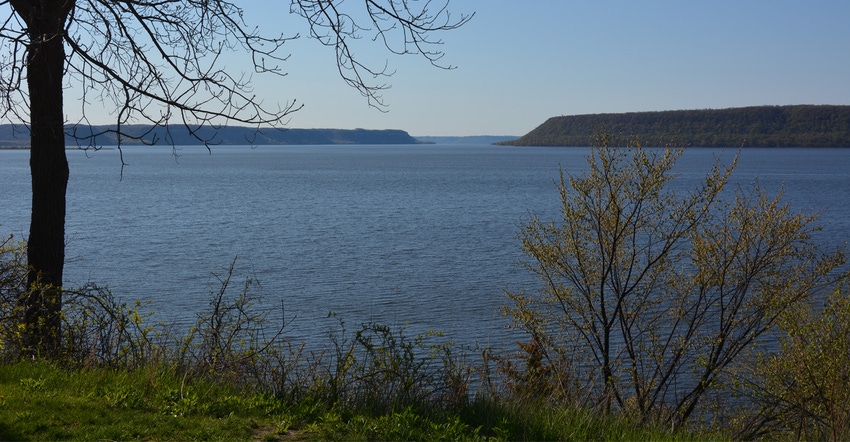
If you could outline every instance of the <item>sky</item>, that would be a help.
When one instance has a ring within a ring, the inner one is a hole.
[[[456,67],[450,70],[438,69],[417,55],[395,56],[367,37],[358,42],[357,55],[379,67],[385,63],[396,73],[386,81],[392,86],[383,93],[387,112],[372,109],[358,91],[347,86],[337,73],[333,51],[310,39],[302,18],[289,14],[289,0],[247,0],[241,3],[247,24],[268,33],[301,34],[302,38],[286,44],[291,57],[281,66],[289,75],[254,77],[255,92],[267,102],[286,102],[295,99],[306,107],[290,116],[287,126],[302,128],[335,128],[402,129],[414,136],[523,135],[553,116],[599,113],[739,107],[757,105],[820,104],[850,104],[850,0],[714,0],[710,1],[598,0],[450,0],[452,14],[475,14],[472,20],[461,28],[434,36],[443,41],[444,63]],[[361,3],[348,0],[345,7],[360,7]]]

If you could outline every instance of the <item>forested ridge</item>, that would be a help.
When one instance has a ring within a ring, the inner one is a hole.
[[[601,132],[631,137],[648,146],[664,146],[672,144],[680,146],[705,147],[850,147],[850,106],[830,105],[790,105],[786,106],[758,106],[737,108],[594,114],[552,117],[527,134],[516,140],[497,143],[504,145],[529,146],[592,146],[594,135]]]
[[[150,125],[127,125],[122,128],[122,143],[130,145],[143,143],[163,145],[201,145],[207,139],[211,144],[232,145],[310,145],[333,144],[416,144],[418,141],[403,130],[340,129],[291,129],[240,127],[205,127],[197,129],[194,134],[187,127],[180,125],[157,127]],[[70,147],[80,144],[84,147],[91,142],[99,146],[118,145],[118,135],[115,126],[65,126],[66,139],[65,144]],[[30,133],[26,126],[0,125],[0,146],[17,146],[24,147],[28,145]],[[92,134],[99,134],[91,140]]]

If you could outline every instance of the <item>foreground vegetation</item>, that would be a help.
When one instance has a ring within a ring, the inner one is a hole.
[[[595,416],[590,413],[538,404],[520,408],[494,402],[476,402],[450,412],[411,406],[379,413],[309,400],[290,402],[268,393],[241,389],[195,377],[185,378],[164,367],[129,370],[118,370],[102,368],[69,369],[44,361],[24,361],[0,366],[0,440],[387,440],[586,440],[590,439],[633,440],[665,440],[688,439],[687,435],[675,437],[664,432],[636,428],[626,421]]]
[[[282,338],[283,325],[270,324],[267,311],[256,309],[251,293],[252,279],[235,280],[235,262],[220,275],[220,288],[210,296],[209,307],[198,315],[197,325],[178,335],[144,315],[139,304],[118,304],[108,290],[93,285],[67,292],[63,328],[64,355],[56,360],[21,357],[9,319],[15,315],[13,300],[5,297],[2,358],[0,366],[0,440],[400,440],[484,440],[691,439],[687,433],[672,434],[665,430],[640,425],[625,417],[606,416],[544,399],[508,400],[481,388],[481,395],[471,391],[482,371],[464,363],[463,355],[454,355],[455,347],[436,332],[414,337],[378,324],[362,324],[353,334],[340,322],[339,332],[329,336],[327,350],[315,352],[292,346]],[[24,275],[17,259],[24,253],[19,245],[5,244],[1,273],[7,289]]]
[[[732,167],[715,166],[693,192],[677,193],[666,187],[679,151],[612,147],[617,141],[602,136],[583,176],[561,177],[562,214],[557,222],[532,218],[519,234],[529,270],[541,276],[540,291],[509,294],[504,311],[527,336],[514,353],[492,354],[489,349],[458,348],[437,331],[409,337],[404,331],[369,322],[349,331],[342,320],[323,349],[309,349],[285,339],[285,324],[255,305],[251,278],[238,278],[236,261],[217,274],[220,284],[194,326],[181,332],[154,323],[141,304],[118,304],[108,289],[94,285],[64,291],[61,354],[46,361],[24,344],[18,300],[27,290],[22,244],[6,239],[0,246],[0,439],[169,439],[239,440],[328,439],[357,440],[820,439],[845,440],[850,434],[850,309],[842,248],[826,250],[811,238],[818,229],[814,217],[792,212],[787,205],[757,189],[723,190]]]

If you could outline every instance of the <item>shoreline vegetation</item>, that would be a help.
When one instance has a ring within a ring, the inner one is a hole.
[[[0,321],[0,440],[245,440],[268,441],[299,440],[440,440],[477,441],[536,440],[694,440],[696,434],[711,435],[715,432],[675,431],[615,414],[604,414],[569,403],[552,403],[544,397],[507,398],[490,382],[487,368],[474,366],[464,358],[470,349],[458,348],[437,331],[410,337],[403,326],[394,328],[370,322],[348,330],[343,320],[320,349],[286,341],[287,323],[272,311],[259,309],[252,278],[244,278],[235,258],[228,269],[213,273],[222,285],[211,288],[209,305],[197,314],[197,323],[186,330],[177,330],[144,311],[144,303],[123,304],[106,288],[94,284],[66,290],[63,311],[63,356],[54,360],[16,355],[15,321]],[[14,312],[13,299],[24,244],[0,240],[0,313]]]
[[[591,114],[553,117],[517,140],[497,142],[500,146],[542,146],[585,147],[593,145],[594,136],[599,133],[626,135],[645,146],[720,147],[850,147],[850,106],[826,105],[791,105],[787,106],[756,106],[739,108]]]

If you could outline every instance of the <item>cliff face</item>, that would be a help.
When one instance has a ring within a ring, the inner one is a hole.
[[[812,105],[796,105],[792,106],[763,106],[723,109],[694,110],[565,116],[551,118],[521,138],[499,144],[523,146],[592,146],[594,134],[601,133],[634,137],[645,145],[656,146],[670,145],[704,147],[850,147],[850,106]]]
[[[212,144],[235,145],[308,145],[331,144],[416,144],[418,141],[403,130],[331,129],[259,129],[247,127],[224,127],[219,129],[203,128],[196,134],[203,139],[209,139]],[[198,145],[202,143],[183,126],[154,127],[143,125],[122,126],[122,131],[130,137],[121,138],[123,144],[142,144],[142,140],[148,143],[154,142],[160,145]],[[88,145],[87,137],[96,134],[95,141],[97,145],[116,145],[118,140],[112,126],[66,126],[66,146],[75,146],[80,138],[80,144]],[[23,126],[0,125],[0,145],[11,146],[24,146],[29,144],[29,129]]]

